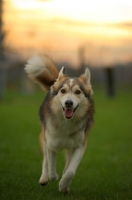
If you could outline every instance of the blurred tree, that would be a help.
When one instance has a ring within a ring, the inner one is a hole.
[[[0,0],[0,99],[1,101],[4,92],[5,84],[5,74],[4,63],[5,59],[4,54],[4,41],[5,33],[3,31],[3,8],[2,10],[3,6],[2,8],[3,4],[3,2],[4,1]]]

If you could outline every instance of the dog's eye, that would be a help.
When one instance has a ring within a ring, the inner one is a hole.
[[[78,96],[81,92],[80,90],[76,90],[75,92]]]
[[[63,94],[67,92],[66,91],[65,89],[61,89],[61,93]]]

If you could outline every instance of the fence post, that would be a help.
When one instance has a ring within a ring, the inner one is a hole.
[[[115,87],[114,72],[114,68],[112,67],[109,67],[105,68],[106,83],[106,92],[108,97],[115,97]]]

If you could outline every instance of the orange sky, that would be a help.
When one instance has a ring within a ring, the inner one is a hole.
[[[86,1],[86,0],[79,1],[67,0],[68,1],[60,0],[44,1],[30,0],[7,0],[4,6],[4,28],[8,33],[6,42],[8,46],[10,46],[28,57],[31,54],[39,52],[45,52],[51,54],[53,58],[60,60],[65,60],[67,59],[75,64],[78,62],[78,52],[79,48],[85,48],[86,61],[91,62],[93,65],[99,63],[98,58],[100,58],[100,64],[111,64],[115,62],[123,61],[124,62],[132,59],[132,46],[131,48],[132,40],[132,12],[130,12],[132,5],[132,0],[127,0],[126,5],[123,0],[117,1],[111,0],[110,2],[102,0],[97,1],[93,0]],[[120,5],[119,2],[123,2]]]

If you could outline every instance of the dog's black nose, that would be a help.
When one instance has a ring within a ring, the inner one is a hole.
[[[73,102],[71,100],[67,100],[65,103],[66,107],[72,108],[71,107],[73,106]]]

